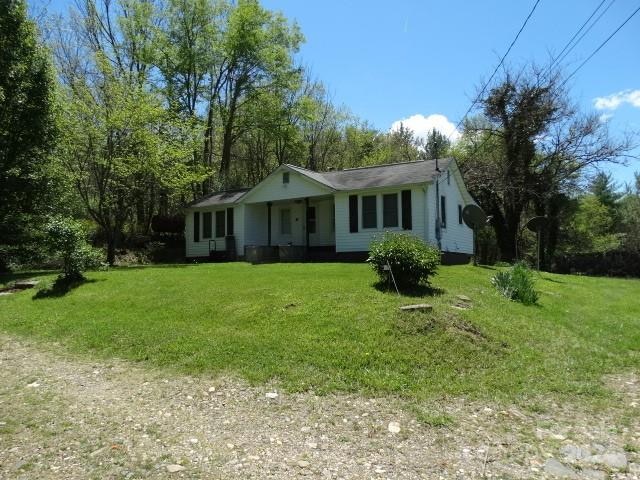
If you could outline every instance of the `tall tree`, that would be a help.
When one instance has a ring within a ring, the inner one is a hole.
[[[53,181],[50,165],[50,155],[55,145],[57,135],[55,101],[55,85],[48,51],[40,44],[36,27],[27,17],[25,0],[6,0],[0,3],[0,268],[6,267],[8,251],[25,244],[38,225],[42,225],[42,216],[47,214],[55,205],[51,198]]]
[[[429,133],[424,143],[424,152],[423,157],[428,160],[430,160],[444,157],[448,151],[451,145],[451,142],[448,137],[443,134],[437,129],[433,128]]]
[[[594,114],[582,114],[571,102],[562,77],[558,72],[550,74],[546,70],[533,67],[514,73],[508,70],[495,86],[489,88],[481,100],[483,120],[470,127],[467,136],[495,143],[495,151],[470,151],[460,161],[472,193],[479,192],[484,201],[483,207],[493,216],[493,223],[502,258],[510,261],[516,257],[518,237],[525,212],[530,209],[537,215],[553,215],[558,195],[569,191],[580,177],[604,162],[619,162],[632,146],[628,138],[618,142],[610,137],[606,125]],[[482,181],[490,177],[491,188],[487,189]]]

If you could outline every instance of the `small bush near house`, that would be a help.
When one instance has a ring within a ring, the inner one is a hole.
[[[435,275],[441,260],[441,254],[438,249],[427,244],[418,238],[407,234],[392,233],[386,232],[380,240],[375,240],[371,245],[368,261],[383,283],[389,282],[390,274],[387,265],[391,267],[392,273],[399,288],[414,288],[420,285],[429,285],[429,280],[431,276]]]
[[[531,305],[537,303],[538,298],[538,294],[535,289],[533,274],[526,264],[522,263],[517,263],[509,269],[497,273],[492,279],[492,284],[496,287],[498,291],[511,300],[518,301],[526,305]]]
[[[63,273],[61,278],[67,281],[82,280],[84,271],[90,269],[98,268],[101,264],[102,254],[99,250],[92,247],[87,241],[87,231],[83,224],[75,220],[62,217],[56,217],[47,224],[46,231],[48,235],[48,241],[53,254],[59,258],[62,263]]]

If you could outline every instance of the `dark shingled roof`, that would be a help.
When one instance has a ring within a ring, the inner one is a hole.
[[[244,194],[250,190],[248,187],[243,189],[231,190],[227,191],[215,192],[207,196],[197,200],[188,205],[191,208],[205,207],[223,204],[228,204],[237,202]]]
[[[432,160],[416,161],[381,165],[326,172],[317,172],[297,166],[286,164],[287,167],[304,175],[334,190],[360,190],[369,188],[386,187],[419,184],[431,182],[436,174],[436,162]],[[196,201],[188,206],[192,208],[205,207],[238,202],[250,188],[230,191],[217,192]],[[438,165],[441,171],[446,170],[452,160],[451,158],[438,159]]]
[[[320,174],[329,186],[337,190],[355,190],[380,187],[397,186],[431,182],[436,174],[436,163],[432,160],[418,161],[349,169],[340,171],[324,172]],[[438,159],[438,167],[443,171],[447,169],[452,158]]]

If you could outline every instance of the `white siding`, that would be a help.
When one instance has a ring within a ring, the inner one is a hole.
[[[252,190],[243,198],[243,203],[255,203],[271,201],[287,200],[331,194],[333,190],[326,186],[320,184],[295,171],[289,169],[281,166]],[[289,183],[283,183],[283,176],[284,171],[289,174]]]
[[[349,228],[349,192],[340,192],[335,195],[336,223],[335,239],[337,252],[345,252],[368,251],[372,240],[387,231],[400,231],[424,238],[425,210],[424,187],[418,186],[402,187],[357,192],[358,198],[358,232],[350,233]],[[383,228],[383,214],[382,195],[387,193],[397,193],[399,205],[398,213],[399,221],[399,228]],[[362,229],[362,196],[376,195],[377,199],[377,219],[378,229]],[[402,222],[401,195],[401,190],[412,190],[412,230],[403,230],[401,226]]]
[[[466,204],[458,184],[461,178],[457,173],[452,165],[449,180],[447,182],[447,171],[443,172],[439,178],[439,192],[440,196],[445,196],[446,200],[446,228],[441,228],[441,251],[473,254],[473,231],[463,223],[459,223],[458,206],[460,205],[463,209]],[[436,202],[440,202],[440,198],[436,198],[436,193],[435,184],[430,184],[427,193],[427,199],[428,217],[431,219],[428,224],[426,239],[429,243],[437,244],[435,232]]]
[[[243,212],[245,207],[242,205],[222,205],[218,207],[206,208],[195,210],[187,210],[185,222],[186,257],[190,258],[199,257],[209,257],[210,240],[215,240],[215,248],[218,252],[226,250],[225,237],[216,237],[216,211],[223,211],[225,215],[225,232],[229,232],[226,223],[227,208],[234,208],[234,234],[236,237],[236,247],[239,255],[243,254],[244,231]],[[204,222],[203,221],[203,213],[211,211],[212,217],[212,238],[204,238],[203,233]],[[199,240],[195,242],[194,235],[194,212],[197,212],[200,217],[200,231]],[[213,241],[210,248],[214,248]]]
[[[268,230],[267,229],[267,206],[264,202],[259,204],[248,204],[244,206],[244,246],[252,246],[267,245]],[[242,254],[243,254],[244,248],[243,246]]]

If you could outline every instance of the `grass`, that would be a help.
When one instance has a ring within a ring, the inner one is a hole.
[[[640,364],[640,281],[544,274],[536,280],[541,299],[538,306],[525,306],[502,297],[489,283],[494,270],[468,266],[442,267],[433,284],[442,294],[423,299],[382,292],[373,287],[376,280],[368,265],[340,264],[291,264],[253,265],[235,263],[118,269],[88,274],[89,281],[60,296],[39,295],[33,290],[0,297],[0,331],[62,343],[73,351],[100,357],[116,357],[190,373],[228,373],[258,384],[274,380],[287,390],[341,391],[380,395],[393,393],[415,401],[450,395],[511,399],[550,394],[596,397],[605,393],[600,380],[603,374],[638,368]],[[432,314],[398,312],[399,305],[427,301],[435,306]],[[468,310],[452,309],[457,293],[471,297],[474,307]],[[446,423],[445,418],[425,418],[425,422]],[[55,275],[43,275],[44,283],[52,283]]]

